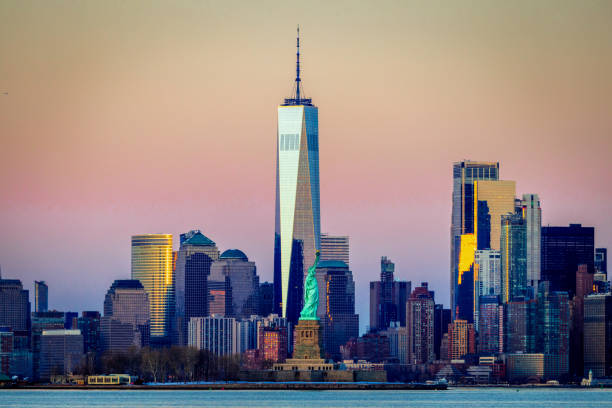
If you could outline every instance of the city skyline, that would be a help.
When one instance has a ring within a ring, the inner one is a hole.
[[[70,19],[96,6],[75,7],[75,14],[41,25],[50,32],[22,31],[44,17],[44,6],[37,11],[2,6],[4,36],[0,40],[8,63],[0,68],[0,87],[9,93],[0,97],[0,134],[8,135],[0,162],[0,178],[4,199],[0,200],[0,262],[3,276],[21,279],[32,292],[34,280],[45,280],[49,286],[49,307],[61,310],[100,310],[105,291],[115,279],[130,278],[130,236],[143,233],[181,233],[197,227],[219,244],[220,249],[240,248],[256,263],[262,281],[273,281],[273,258],[275,106],[288,91],[295,23],[279,10],[283,23],[255,33],[240,28],[241,17],[234,15],[223,30],[238,29],[218,46],[206,41],[199,17],[212,23],[228,11],[222,6],[188,20],[186,10],[175,10],[174,17],[188,23],[178,31],[170,22],[155,36],[152,23],[162,17],[160,6],[145,19],[134,6],[126,6],[127,20],[142,24],[133,33],[125,23],[118,22],[118,36],[107,39],[97,31],[112,17],[102,12],[91,36],[72,45],[62,42],[83,32],[82,22]],[[609,72],[612,44],[599,36],[610,9],[586,11],[565,3],[555,9],[564,18],[592,19],[581,44],[577,26],[558,26],[553,19],[532,20],[527,13],[485,8],[474,19],[474,29],[455,23],[451,12],[425,7],[419,10],[394,4],[391,10],[329,6],[337,13],[348,13],[339,26],[306,12],[300,22],[307,50],[305,63],[306,92],[321,108],[321,232],[351,237],[351,263],[358,299],[368,299],[368,282],[378,278],[380,256],[387,255],[396,263],[396,279],[429,282],[439,304],[448,300],[448,228],[452,162],[463,159],[500,161],[500,180],[517,180],[517,195],[537,193],[542,203],[542,226],[576,223],[596,227],[596,247],[611,247],[612,227],[605,204],[612,198],[612,188],[607,180],[612,120],[605,115],[612,93],[604,72]],[[393,14],[413,18],[432,16],[433,25],[418,25],[428,36],[421,45]],[[476,39],[478,32],[490,25],[485,16],[500,24],[497,38]],[[520,22],[535,40],[529,45],[510,28]],[[87,51],[88,41],[102,45],[102,58]],[[367,322],[367,302],[361,301],[356,312]],[[568,49],[586,58],[568,61],[562,54]],[[245,77],[252,82],[236,97],[235,88]],[[517,63],[498,53],[498,48],[513,50]],[[127,38],[126,44],[109,53],[119,38]],[[195,58],[200,50],[218,58]],[[50,43],[58,53],[51,55],[43,50]],[[448,80],[448,63],[457,67]],[[365,12],[372,11],[375,19],[368,23]],[[160,47],[164,51],[159,58],[153,52]],[[368,59],[388,62],[367,64]],[[121,101],[130,92],[136,96]]]

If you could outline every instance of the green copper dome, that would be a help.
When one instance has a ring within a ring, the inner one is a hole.
[[[225,251],[220,255],[220,259],[240,259],[246,261],[248,261],[248,257],[241,250],[235,249],[229,249]]]

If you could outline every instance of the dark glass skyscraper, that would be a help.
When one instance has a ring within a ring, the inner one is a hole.
[[[522,215],[517,213],[502,216],[501,221],[501,273],[502,301],[505,302],[527,296],[527,225]]]
[[[325,352],[330,358],[340,359],[340,346],[345,344],[349,339],[359,337],[359,317],[355,312],[355,286],[352,274],[347,264],[339,260],[326,260],[319,262],[316,273],[319,290],[319,302],[317,314],[321,321],[323,328],[323,344]]]
[[[591,369],[594,377],[612,376],[612,294],[608,293],[606,294],[593,294],[585,298],[584,307],[584,375],[588,377],[588,373]]]
[[[48,311],[48,287],[45,281],[34,281],[35,295],[35,312],[44,312]]]
[[[588,273],[594,273],[594,227],[584,227],[579,224],[571,224],[567,227],[550,226],[542,227],[541,236],[541,249],[542,253],[541,260],[542,273],[541,280],[551,282],[551,291],[567,291],[571,299],[576,292],[575,279],[579,264],[586,264]]]
[[[461,281],[459,262],[462,250],[475,251],[477,244],[474,239],[466,238],[462,239],[462,235],[469,234],[474,234],[474,180],[499,180],[499,163],[491,162],[460,161],[453,164],[453,181],[452,210],[450,236],[450,290],[452,315],[454,320],[457,313],[458,286]],[[486,209],[482,208],[481,212],[486,213]],[[468,246],[469,241],[473,244]],[[485,216],[483,222],[487,221]]]
[[[304,98],[301,86],[299,58],[299,32],[298,30],[297,49],[297,64],[294,94],[278,107],[276,197],[274,269],[275,300],[277,312],[296,324],[302,305],[302,285],[308,269],[314,262],[316,253],[320,248],[320,213],[318,109],[309,98]]]
[[[181,244],[176,257],[175,282],[176,300],[174,318],[172,324],[173,344],[186,345],[188,341],[188,325],[190,317],[205,317],[209,315],[209,295],[208,280],[213,262],[219,259],[219,251],[214,242],[197,230],[193,230],[185,234],[181,234]]]
[[[389,327],[391,322],[400,322],[401,327],[406,325],[406,312],[405,305],[411,291],[411,282],[399,281],[394,281],[394,274],[395,264],[384,255],[381,259],[381,266],[380,281],[370,282],[370,330],[384,330]]]

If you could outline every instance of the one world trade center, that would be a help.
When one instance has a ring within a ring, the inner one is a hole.
[[[319,175],[318,118],[318,108],[312,104],[312,99],[304,97],[301,84],[300,71],[300,48],[298,27],[296,75],[293,95],[278,107],[276,187],[274,266],[274,293],[275,311],[293,323],[297,322],[302,305],[303,283],[308,267],[314,263],[316,251],[320,249],[320,198]]]

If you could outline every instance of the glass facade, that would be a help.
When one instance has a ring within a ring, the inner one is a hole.
[[[572,298],[576,292],[576,272],[580,264],[585,264],[589,273],[594,273],[594,227],[584,227],[580,224],[571,224],[567,227],[551,226],[542,227],[541,234],[541,279],[551,283],[551,291],[566,291]]]
[[[458,266],[461,241],[460,235],[474,233],[474,181],[479,180],[498,180],[499,176],[499,163],[491,162],[461,161],[453,164],[453,182],[452,205],[450,240],[450,285],[451,309],[453,318],[455,318],[457,313],[456,305],[459,274]]]
[[[319,173],[318,118],[318,108],[309,104],[286,104],[278,106],[277,160],[275,251],[275,301],[278,310],[292,321],[296,321],[301,307],[302,294],[301,290],[303,281],[307,273],[307,268],[314,263],[316,251],[320,249],[320,206]]]
[[[193,230],[181,235],[181,244],[176,256],[175,279],[175,291],[176,295],[175,316],[172,325],[173,343],[181,345],[187,345],[187,326],[191,317],[204,317],[210,315],[209,300],[209,277],[212,265],[219,257],[219,251],[214,242],[205,236],[198,230]]]
[[[541,275],[541,207],[538,195],[534,194],[524,194],[521,201],[522,213],[523,218],[526,224],[526,240],[527,274],[527,284],[537,290]]]
[[[514,181],[494,180],[476,180],[474,183],[474,224],[476,227],[473,232],[477,237],[477,249],[500,249],[500,228],[501,216],[505,214],[514,212],[515,206],[515,199],[516,189]],[[488,236],[488,244],[486,239],[481,239],[480,235]]]
[[[44,312],[48,311],[48,287],[44,281],[34,281],[35,295],[35,312]]]
[[[149,297],[150,311],[150,332],[151,338],[169,338],[170,330],[170,319],[173,313],[174,297],[174,278],[172,240],[172,234],[145,234],[132,236],[131,243],[132,247],[131,276],[141,282]]]
[[[525,221],[520,214],[509,214],[502,216],[501,227],[501,270],[502,292],[502,301],[505,302],[527,296],[527,246],[526,242],[527,238],[527,231]]]
[[[475,254],[474,269],[474,279],[475,293],[474,298],[476,302],[474,320],[477,331],[479,328],[479,320],[478,315],[480,311],[479,303],[482,296],[501,296],[501,256],[500,251],[488,249],[484,250],[477,250]]]

